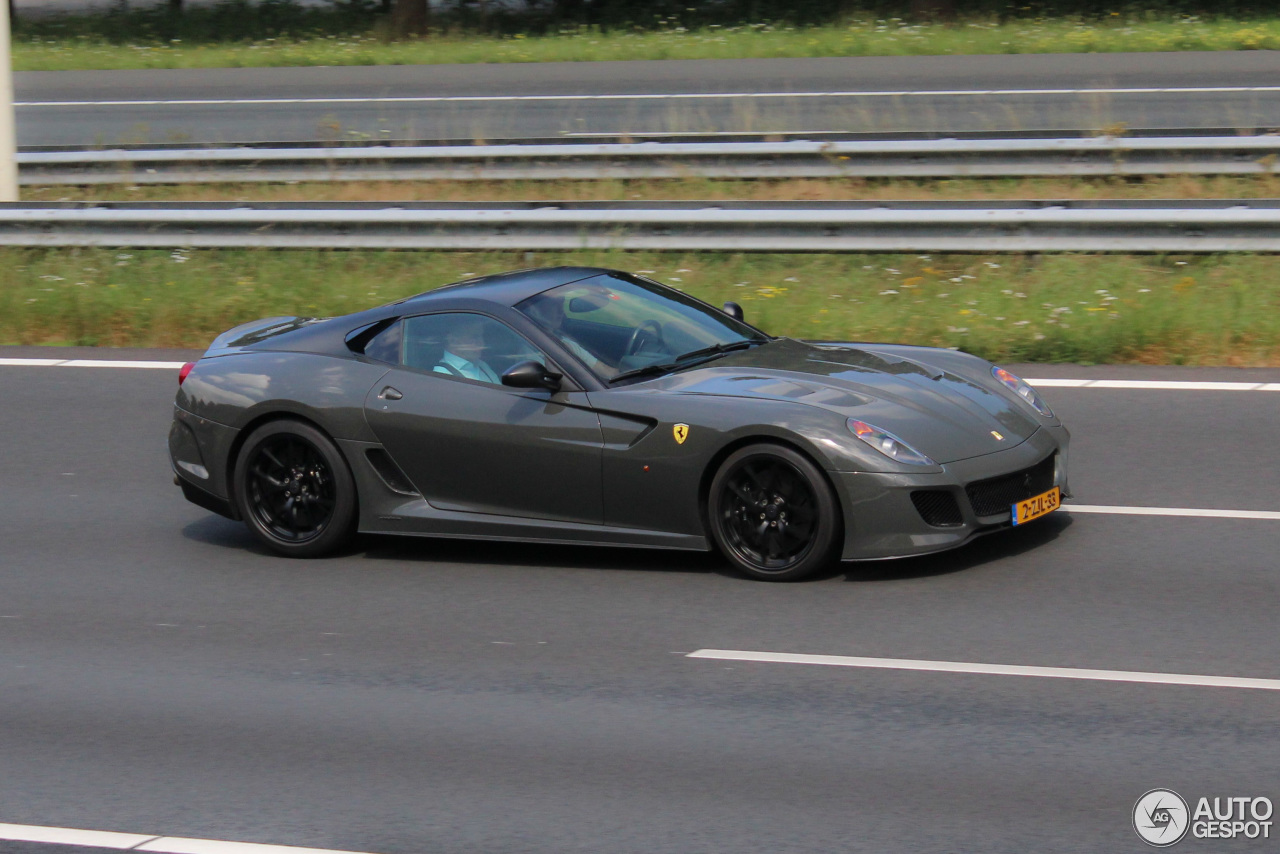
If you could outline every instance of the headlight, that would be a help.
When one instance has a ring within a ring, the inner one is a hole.
[[[850,431],[857,437],[878,451],[896,461],[913,465],[936,465],[933,460],[908,445],[894,435],[859,420],[849,418],[846,423]]]
[[[1032,406],[1035,410],[1045,417],[1050,418],[1054,417],[1053,412],[1033,388],[1020,378],[1005,369],[998,367],[992,367],[992,373],[995,378]]]

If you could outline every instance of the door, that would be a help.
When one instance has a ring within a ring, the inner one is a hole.
[[[515,389],[500,385],[499,376],[520,361],[535,360],[552,367],[547,356],[502,322],[473,312],[446,312],[409,318],[402,321],[399,363],[371,389],[365,403],[367,420],[383,446],[431,504],[439,509],[601,524],[603,518],[601,474],[603,440],[599,420],[583,392]]]

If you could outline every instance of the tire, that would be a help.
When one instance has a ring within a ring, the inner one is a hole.
[[[235,464],[233,496],[245,524],[261,543],[281,555],[300,558],[318,557],[334,552],[349,541],[356,524],[357,499],[355,483],[348,466],[331,439],[312,425],[293,420],[276,420],[256,428],[244,442]]]
[[[760,442],[737,450],[722,463],[711,483],[708,499],[708,527],[719,550],[738,570],[755,579],[774,581],[796,581],[832,563],[843,529],[838,500],[820,470],[805,455],[784,446]]]

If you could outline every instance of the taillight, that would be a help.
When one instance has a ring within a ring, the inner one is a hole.
[[[178,378],[179,385],[181,386],[195,366],[195,362],[187,362],[181,367]]]

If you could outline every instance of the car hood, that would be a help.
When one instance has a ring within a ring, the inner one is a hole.
[[[780,400],[817,407],[868,422],[878,428],[889,431],[938,462],[945,463],[1005,450],[1031,437],[1040,424],[1015,401],[994,388],[915,359],[864,348],[818,346],[785,338],[751,350],[734,353],[701,367],[674,374],[648,385],[672,393]]]

